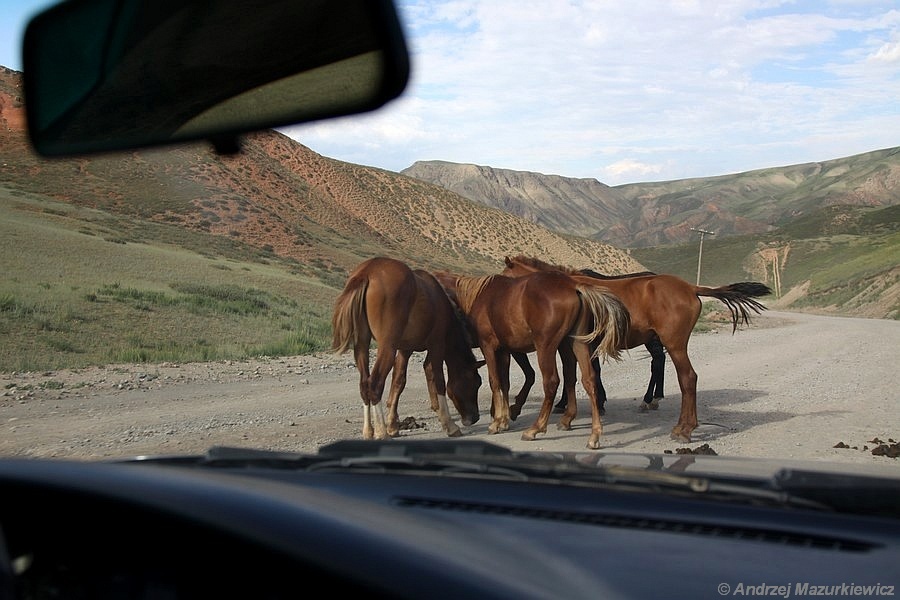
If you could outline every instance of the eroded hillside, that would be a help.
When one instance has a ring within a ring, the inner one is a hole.
[[[613,274],[644,269],[628,253],[605,244],[555,233],[509,213],[475,203],[437,185],[427,184],[397,173],[346,163],[325,157],[273,130],[246,137],[241,155],[217,157],[202,143],[109,156],[45,160],[33,154],[25,138],[20,73],[6,69],[0,73],[0,155],[3,159],[2,185],[19,193],[39,194],[81,206],[131,215],[140,219],[204,231],[298,262],[334,272],[345,272],[364,259],[377,254],[389,254],[419,265],[477,273],[497,271],[505,254],[535,254],[555,263],[590,266]]]
[[[721,176],[659,182],[638,183],[609,187],[594,179],[573,178],[441,161],[420,161],[405,169],[403,173],[444,187],[488,206],[498,207],[555,231],[579,235],[624,248],[646,247],[683,243],[693,238],[692,228],[715,231],[719,236],[769,233],[794,220],[829,206],[885,207],[900,203],[900,148],[891,148],[833,160],[751,171]]]

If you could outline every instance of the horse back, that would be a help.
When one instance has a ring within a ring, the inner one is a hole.
[[[506,291],[505,296],[494,301],[493,306],[494,320],[506,327],[507,334],[511,337],[554,336],[558,337],[571,332],[581,314],[581,305],[576,284],[573,278],[563,273],[547,271],[516,278],[505,278]]]

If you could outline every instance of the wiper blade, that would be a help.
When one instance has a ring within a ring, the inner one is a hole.
[[[522,481],[531,481],[535,479],[521,468],[511,468],[491,462],[482,462],[436,457],[429,458],[417,457],[401,457],[371,457],[343,458],[319,461],[306,467],[305,471],[313,472],[358,470],[362,471],[384,473],[406,473],[425,474],[456,477],[475,477]]]
[[[317,454],[310,454],[231,447],[212,447],[203,456],[185,457],[143,457],[142,462],[149,462],[223,468],[263,468],[325,472],[357,472],[500,479],[514,481],[670,494],[723,501],[897,517],[898,511],[891,500],[900,494],[900,482],[863,476],[850,476],[784,469],[771,478],[742,479],[711,474],[687,474],[612,464],[584,464],[565,454],[514,452],[506,447],[479,440],[393,440],[345,440],[322,446]]]
[[[757,482],[744,484],[718,481],[704,476],[690,476],[619,466],[592,467],[525,454],[475,459],[442,455],[397,455],[342,457],[307,465],[306,471],[360,471],[397,474],[402,473],[433,476],[472,477],[528,482],[538,484],[561,485],[701,497],[711,500],[794,507],[818,510],[831,510],[829,505],[780,490],[771,489]]]
[[[839,473],[841,474],[799,469],[781,469],[773,478],[773,488],[807,500],[822,503],[839,512],[896,518],[900,517],[900,505],[896,502],[900,494],[900,479],[874,476]]]
[[[514,452],[503,446],[479,440],[417,440],[413,441],[395,440],[382,441],[378,440],[342,440],[319,448],[319,455],[351,457],[370,456],[419,456],[448,455],[472,457],[514,457]]]
[[[516,463],[515,454],[508,448],[479,440],[417,440],[413,441],[391,440],[386,441],[366,440],[342,440],[320,448],[318,456],[331,458],[309,466],[306,470],[315,471],[355,469],[396,473],[402,471],[450,476],[472,476],[498,478],[524,481],[529,479],[529,473]]]
[[[723,481],[707,476],[688,475],[616,465],[590,466],[571,461],[552,453],[515,453],[502,446],[474,440],[451,440],[399,442],[395,440],[385,441],[346,440],[321,448],[320,455],[334,456],[336,461],[318,463],[310,469],[359,469],[397,472],[403,468],[443,475],[498,477],[514,480],[542,483],[608,487],[666,493],[681,493],[714,499],[799,507],[818,510],[831,510],[829,504],[795,495],[786,490],[774,489],[763,482],[743,482]]]

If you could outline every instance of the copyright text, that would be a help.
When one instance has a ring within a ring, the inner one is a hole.
[[[720,596],[731,596],[744,597],[751,596],[788,598],[794,596],[802,597],[807,596],[840,597],[891,597],[895,595],[895,586],[880,583],[866,584],[849,583],[820,585],[808,582],[800,582],[783,584],[749,583],[740,582],[735,584],[725,583],[720,583],[717,589]]]

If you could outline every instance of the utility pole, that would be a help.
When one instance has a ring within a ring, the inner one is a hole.
[[[700,233],[700,241],[698,258],[698,262],[696,284],[699,285],[700,283],[700,279],[702,256],[703,245],[704,235],[715,235],[714,232],[704,230],[691,227],[690,230]]]

